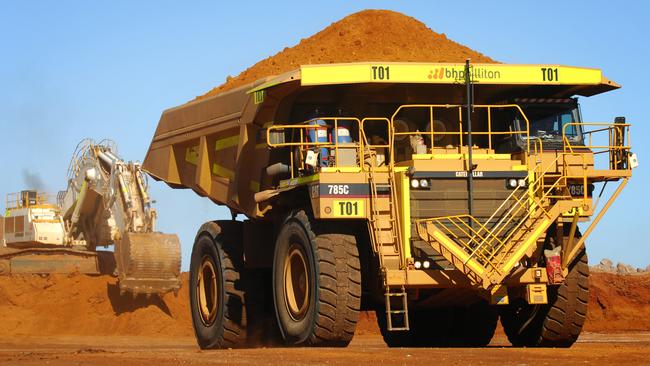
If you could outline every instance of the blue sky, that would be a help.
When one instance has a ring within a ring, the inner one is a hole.
[[[623,85],[621,90],[581,100],[584,121],[607,121],[623,114],[633,125],[633,146],[640,158],[641,166],[628,186],[589,240],[590,261],[594,263],[604,257],[642,267],[650,264],[650,246],[643,231],[650,223],[648,192],[642,189],[648,181],[647,159],[650,155],[648,105],[650,12],[647,2],[567,1],[528,2],[524,1],[485,2],[381,1],[240,2],[112,1],[3,1],[0,6],[0,149],[2,153],[0,193],[15,192],[25,186],[26,175],[38,175],[48,190],[54,192],[65,187],[67,166],[75,146],[84,137],[115,139],[126,160],[142,160],[162,111],[201,94],[258,61],[300,41],[348,14],[367,8],[381,8],[399,11],[419,19],[432,29],[500,61],[510,63],[551,63],[602,68],[606,76]],[[194,234],[203,221],[229,217],[228,211],[186,190],[173,190],[162,183],[153,182],[151,193],[158,202],[160,231],[179,233],[183,248],[183,269],[187,268]]]

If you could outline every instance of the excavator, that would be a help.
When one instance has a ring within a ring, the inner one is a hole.
[[[77,145],[69,166],[67,189],[58,193],[54,204],[46,194],[33,190],[25,190],[7,196],[6,213],[0,221],[0,275],[24,273],[57,273],[112,274],[117,276],[120,293],[126,293],[151,295],[172,292],[177,293],[181,286],[180,271],[180,242],[177,235],[156,232],[156,211],[151,206],[153,202],[148,192],[147,177],[138,162],[126,162],[119,157],[115,143],[107,139],[97,143],[90,139],[85,139]],[[113,252],[97,248],[114,247]]]

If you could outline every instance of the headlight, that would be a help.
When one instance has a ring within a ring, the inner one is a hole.
[[[426,269],[430,268],[431,263],[429,263],[431,262],[427,260],[423,262],[423,268]]]
[[[419,188],[420,184],[419,180],[416,179],[412,179],[411,182],[411,187],[415,189]]]
[[[414,262],[414,266],[416,269],[420,269],[422,266],[422,262],[418,261],[416,261]]]
[[[426,188],[430,185],[429,184],[428,180],[424,179],[422,179],[419,181],[420,187],[425,188]]]
[[[517,184],[518,182],[518,187],[522,188],[526,186],[526,179],[524,178],[520,178],[519,180],[518,178]]]
[[[513,189],[517,187],[518,183],[517,179],[513,178],[509,178],[507,182],[508,187]]]

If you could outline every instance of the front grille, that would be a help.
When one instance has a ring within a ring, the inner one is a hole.
[[[433,179],[429,190],[410,190],[411,232],[411,239],[412,247],[416,256],[425,256],[433,259],[439,268],[452,268],[450,264],[444,260],[440,254],[434,251],[432,247],[420,239],[417,233],[417,228],[414,222],[419,219],[468,214],[468,185],[466,179]],[[506,181],[503,177],[493,179],[474,179],[473,184],[474,189],[473,198],[473,216],[480,222],[489,227],[497,223],[503,217],[497,214],[489,223],[487,220],[511,194],[513,190],[506,188]],[[517,220],[513,220],[510,224],[506,225],[499,236],[501,238],[505,237],[513,227],[517,224]],[[467,237],[461,230],[449,223],[448,229],[462,239]],[[507,203],[499,214],[511,207],[512,203]],[[523,216],[526,212],[520,211],[517,217]],[[525,194],[525,190],[521,190],[521,194]]]

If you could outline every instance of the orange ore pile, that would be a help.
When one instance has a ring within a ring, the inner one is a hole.
[[[434,32],[423,23],[413,18],[400,13],[386,10],[366,10],[349,15],[308,38],[302,40],[297,44],[261,61],[234,77],[228,77],[225,83],[211,90],[197,99],[214,95],[255,81],[267,77],[298,69],[300,65],[373,61],[410,62],[464,62],[468,58],[477,63],[496,63],[493,59],[447,38],[445,34]]]

